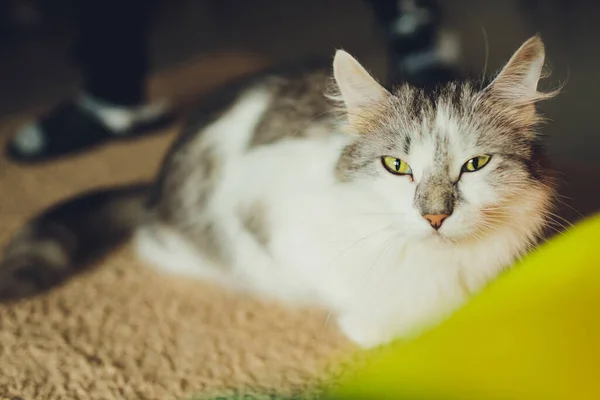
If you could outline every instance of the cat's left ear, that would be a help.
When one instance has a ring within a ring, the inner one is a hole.
[[[518,104],[530,104],[543,99],[553,96],[553,93],[544,93],[538,92],[537,87],[542,74],[545,58],[545,47],[540,37],[537,35],[532,37],[522,44],[520,48],[516,51],[506,65],[488,87],[489,93],[501,99]]]
[[[345,103],[348,114],[350,120],[364,112],[368,112],[368,108],[376,106],[386,100],[391,94],[370,75],[367,71],[356,59],[346,52],[342,50],[338,50],[335,55],[333,63],[333,72],[341,97]]]

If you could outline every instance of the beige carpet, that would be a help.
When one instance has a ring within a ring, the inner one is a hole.
[[[233,388],[287,393],[317,382],[321,368],[330,360],[350,350],[351,346],[326,320],[326,316],[314,310],[292,310],[221,290],[205,284],[159,274],[137,262],[127,244],[115,254],[55,290],[15,304],[0,304],[0,399],[172,399],[210,393]],[[17,167],[0,158],[0,245],[32,214],[65,197],[103,185],[133,181],[153,176],[163,153],[176,131],[175,127],[171,132],[133,142],[114,144],[71,159],[36,167]],[[205,90],[231,77],[257,68],[264,63],[252,58],[236,55],[220,55],[163,75],[153,81],[153,96],[165,95],[182,97]],[[20,124],[27,114],[0,121],[0,143],[3,147],[9,133]]]

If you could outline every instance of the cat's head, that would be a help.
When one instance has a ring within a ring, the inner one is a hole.
[[[338,174],[342,180],[362,182],[380,193],[387,206],[385,212],[398,220],[398,228],[417,238],[431,237],[454,243],[475,240],[501,230],[518,240],[533,239],[539,234],[553,198],[553,181],[542,154],[540,136],[536,130],[541,120],[535,106],[536,102],[550,97],[555,93],[540,93],[537,88],[544,63],[544,45],[537,35],[524,43],[490,84],[484,87],[468,82],[450,84],[431,94],[407,85],[389,91],[376,82],[360,64],[346,52],[338,51],[333,62],[334,77],[349,130],[356,138],[345,149],[338,163]]]

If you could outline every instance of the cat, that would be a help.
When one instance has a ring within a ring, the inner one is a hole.
[[[0,294],[28,293],[62,280],[74,267],[132,234],[138,255],[160,271],[212,281],[234,290],[242,290],[296,305],[315,305],[329,310],[343,333],[359,346],[372,347],[410,336],[445,319],[540,241],[555,198],[554,175],[544,155],[536,103],[557,94],[537,91],[546,55],[541,37],[535,36],[523,43],[493,80],[486,86],[471,82],[452,82],[431,93],[404,84],[392,90],[385,89],[352,55],[338,49],[331,65],[317,65],[261,74],[211,96],[168,151],[155,183],[96,191],[60,204],[31,221],[8,245],[0,270]]]

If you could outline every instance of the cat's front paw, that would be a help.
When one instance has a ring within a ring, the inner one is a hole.
[[[338,326],[340,329],[347,337],[360,346],[364,348],[373,348],[390,342],[393,338],[392,333],[379,324],[373,322],[373,321],[359,315],[351,314],[342,314],[337,321]]]

